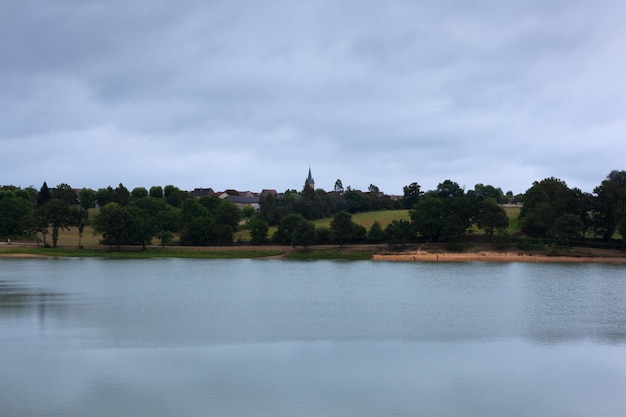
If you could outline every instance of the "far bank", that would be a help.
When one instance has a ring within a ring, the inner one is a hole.
[[[22,258],[27,257],[96,257],[122,259],[140,259],[164,257],[177,258],[230,259],[248,258],[252,259],[337,260],[364,260],[418,262],[541,262],[626,264],[626,253],[619,250],[553,246],[541,250],[525,251],[508,248],[501,248],[494,244],[467,245],[462,251],[448,249],[445,244],[420,244],[399,246],[375,245],[371,244],[349,245],[328,245],[312,246],[307,248],[278,245],[193,246],[149,246],[144,249],[138,246],[122,246],[119,251],[104,245],[94,245],[80,249],[69,246],[62,246],[58,248],[45,248],[30,242],[14,242],[10,244],[3,242],[0,246],[0,257]]]

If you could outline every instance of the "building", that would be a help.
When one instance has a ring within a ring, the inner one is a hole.
[[[307,179],[305,181],[305,187],[311,187],[313,190],[315,187],[315,183],[311,173],[311,169],[309,166],[309,170]]]

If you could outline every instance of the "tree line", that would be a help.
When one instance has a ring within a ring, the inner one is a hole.
[[[92,226],[94,233],[101,236],[101,244],[118,247],[122,245],[148,245],[156,238],[163,246],[178,236],[181,245],[232,245],[236,231],[249,229],[252,244],[276,243],[307,247],[315,244],[334,243],[385,243],[396,245],[419,241],[458,243],[467,239],[474,227],[483,230],[486,239],[505,236],[510,221],[501,205],[507,202],[523,202],[519,217],[520,230],[525,236],[553,241],[562,244],[575,244],[587,239],[596,239],[609,242],[626,237],[626,171],[613,171],[590,194],[569,186],[555,177],[534,182],[526,192],[517,196],[490,185],[479,184],[467,191],[451,180],[445,180],[433,190],[423,191],[417,182],[405,186],[401,198],[386,196],[373,184],[365,192],[348,187],[344,189],[339,179],[331,192],[306,186],[301,191],[289,190],[281,194],[263,194],[260,199],[258,212],[250,207],[241,209],[229,201],[215,196],[195,198],[192,194],[172,185],[135,188],[129,191],[123,184],[94,190],[87,188],[76,191],[65,183],[49,189],[45,181],[40,189],[9,186],[0,187],[0,234],[3,238],[18,237],[32,237],[45,246],[57,246],[59,231],[76,227],[80,244],[85,226]],[[368,230],[352,221],[352,215],[363,211],[408,209],[409,220],[395,220],[384,227],[376,221]],[[316,227],[311,220],[332,217],[330,227]],[[276,226],[276,232],[268,237],[270,226]]]

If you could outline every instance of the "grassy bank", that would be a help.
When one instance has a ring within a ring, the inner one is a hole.
[[[285,246],[258,246],[196,247],[187,246],[183,247],[172,246],[163,248],[159,247],[149,247],[143,250],[139,247],[122,247],[120,251],[103,246],[81,249],[64,247],[56,248],[46,248],[29,245],[1,245],[0,250],[0,257],[91,257],[117,259],[181,258],[212,259],[245,259],[282,258],[296,260],[366,260],[372,258],[373,251],[369,245],[340,246],[315,246],[307,250]]]
[[[92,257],[118,259],[138,259],[161,258],[187,258],[210,259],[231,259],[254,258],[262,258],[280,256],[284,254],[282,250],[270,249],[265,250],[259,249],[250,249],[250,250],[239,248],[214,250],[198,248],[197,247],[184,249],[172,248],[149,248],[142,250],[139,248],[125,249],[120,251],[116,251],[105,249],[82,249],[64,248],[20,247],[14,246],[9,248],[5,247],[0,250],[0,255],[26,255],[46,257]]]
[[[295,251],[285,254],[284,258],[296,260],[368,260],[372,259],[373,252],[370,250],[346,250],[339,248],[333,248],[331,249],[327,248],[325,249],[303,251]]]

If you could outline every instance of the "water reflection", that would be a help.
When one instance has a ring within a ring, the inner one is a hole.
[[[303,342],[168,349],[141,349],[87,350],[38,356],[11,358],[0,379],[0,404],[18,404],[15,415],[31,416],[166,416],[243,415],[266,416],[404,416],[427,415],[465,416],[621,416],[626,382],[626,356],[618,355],[609,347],[588,342],[561,346],[556,349],[539,349],[519,339],[497,342],[472,342],[450,343],[426,342]],[[28,392],[18,388],[29,386]]]
[[[46,309],[50,307],[61,307],[71,302],[71,294],[46,290],[11,281],[0,280],[0,311],[4,314],[31,314],[33,310],[37,310],[37,313],[41,320],[45,320],[46,313]]]
[[[338,416],[402,416],[429,415],[464,416],[623,416],[626,378],[626,269],[609,266],[512,264],[405,264],[330,262],[163,260],[119,261],[91,260],[36,260],[17,263],[0,261],[0,358],[0,416],[167,416],[171,415]]]

